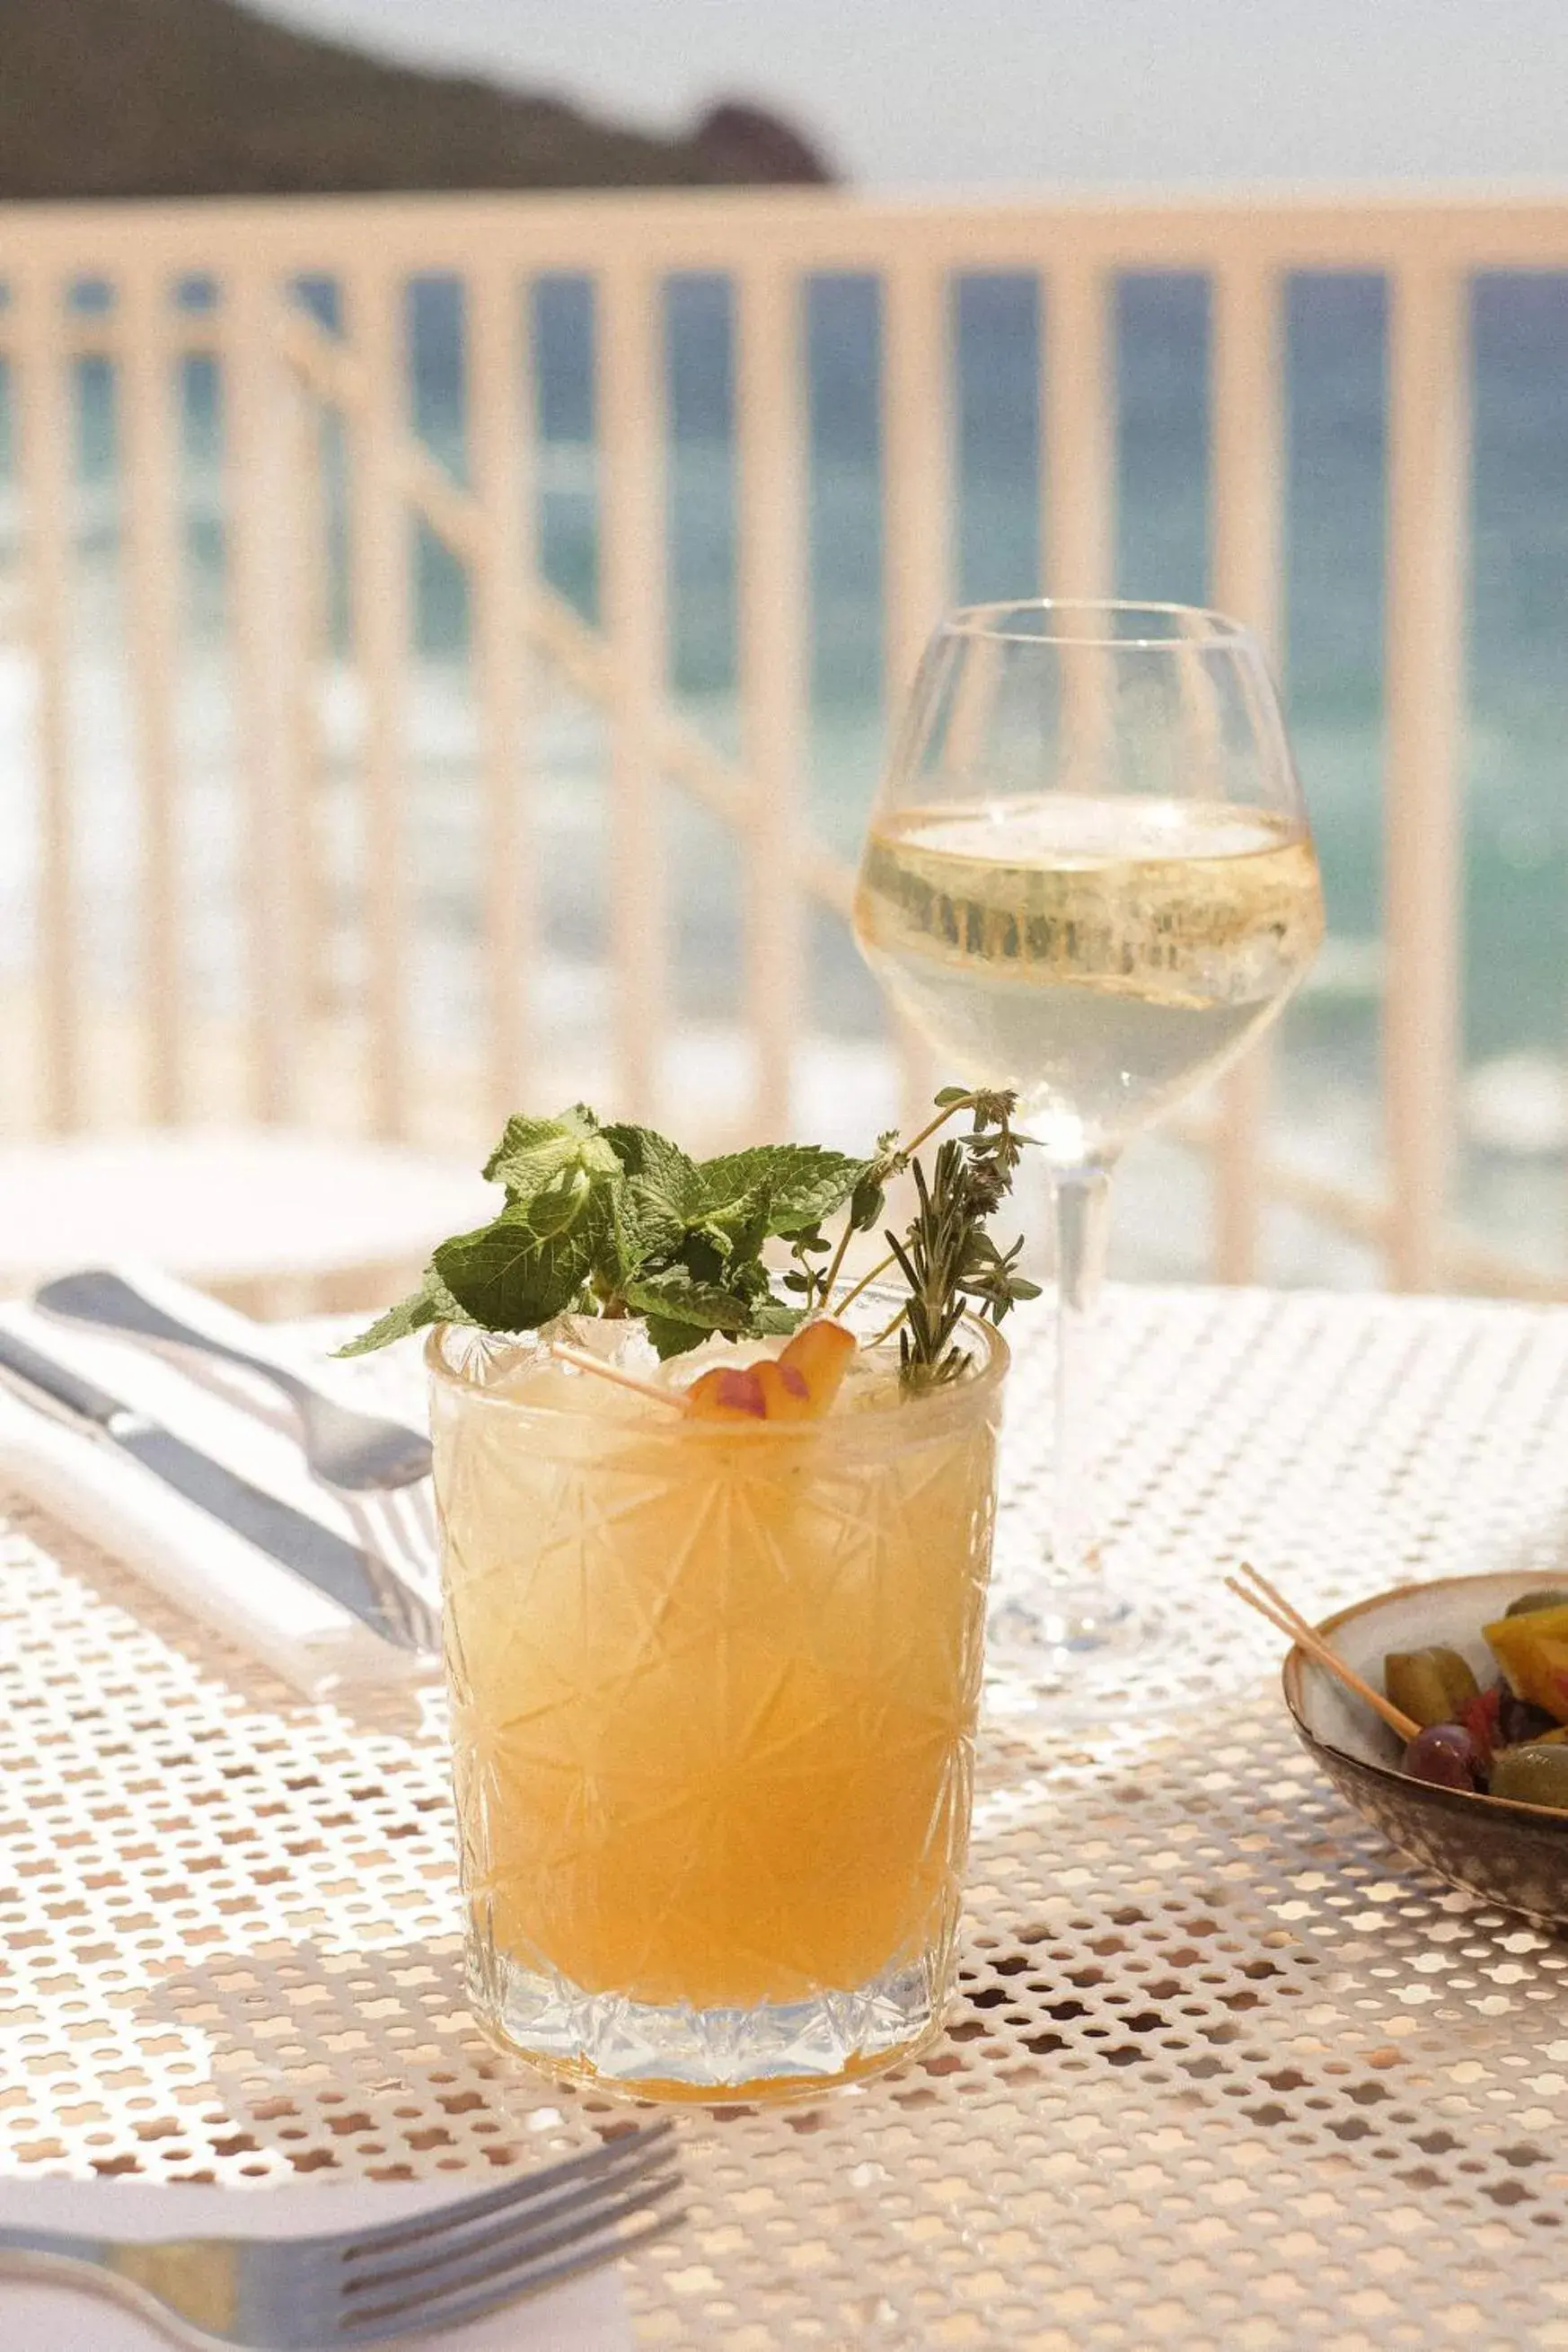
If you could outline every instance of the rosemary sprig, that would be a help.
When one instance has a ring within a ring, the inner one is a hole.
[[[968,1360],[952,1342],[965,1310],[973,1307],[998,1325],[1016,1303],[1039,1296],[1039,1286],[1017,1272],[1023,1237],[1003,1252],[985,1227],[1006,1197],[1024,1146],[1011,1126],[1016,1099],[1011,1093],[952,1089],[936,1097],[941,1114],[899,1158],[910,1171],[918,1198],[915,1213],[904,1234],[884,1234],[893,1260],[904,1279],[910,1296],[891,1328],[900,1329],[900,1375],[906,1388],[920,1389],[942,1385],[961,1374]],[[970,1132],[940,1144],[930,1178],[914,1151],[963,1107],[973,1112]]]

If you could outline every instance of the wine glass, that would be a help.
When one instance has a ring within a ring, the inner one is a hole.
[[[1036,1587],[1000,1608],[993,1627],[1047,1682],[1123,1663],[1143,1636],[1131,1601],[1104,1574],[1092,1499],[1093,1337],[1107,1240],[1110,1174],[1128,1139],[1226,1066],[1279,1012],[1310,965],[1323,931],[1320,875],[1280,711],[1261,649],[1243,626],[1217,614],[1171,604],[1041,601],[963,609],[945,621],[927,647],[862,853],[853,919],[861,952],[903,1013],[966,1085],[1016,1090],[1023,1127],[1039,1143],[1053,1190],[1059,1300],[1051,1561]]]

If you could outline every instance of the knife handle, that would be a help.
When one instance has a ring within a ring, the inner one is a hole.
[[[41,1353],[10,1331],[0,1328],[0,1370],[12,1372],[32,1387],[97,1426],[107,1429],[115,1419],[128,1412],[124,1402],[65,1365]]]

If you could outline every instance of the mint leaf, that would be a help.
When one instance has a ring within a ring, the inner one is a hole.
[[[552,1180],[542,1190],[511,1204],[525,1214],[530,1226],[541,1238],[566,1232],[590,1212],[595,1199],[595,1180],[581,1168],[569,1168]]]
[[[879,1224],[885,1207],[885,1188],[874,1162],[869,1171],[860,1178],[851,1194],[848,1215],[851,1231],[870,1232]]]
[[[489,1226],[444,1243],[435,1254],[435,1270],[463,1310],[476,1321],[495,1331],[533,1329],[573,1306],[591,1276],[609,1230],[609,1209],[601,1188],[590,1189],[584,1213],[563,1229],[541,1234],[533,1224],[529,1202],[512,1203]]]
[[[751,1330],[759,1336],[794,1333],[804,1319],[805,1308],[770,1296],[754,1302],[751,1321]]]
[[[646,1265],[665,1265],[677,1256],[688,1231],[700,1210],[700,1181],[696,1163],[674,1143],[653,1129],[624,1123],[605,1127],[602,1139],[611,1146],[626,1181],[616,1188],[615,1247],[622,1282]]]
[[[759,1147],[711,1160],[700,1166],[707,1221],[726,1221],[751,1201],[759,1202],[767,1233],[786,1235],[812,1227],[844,1204],[866,1173],[868,1163],[813,1146],[781,1145]]]
[[[679,1243],[679,1231],[653,1213],[635,1196],[632,1184],[623,1181],[605,1187],[609,1208],[609,1228],[606,1255],[606,1271],[617,1291],[624,1292],[625,1284],[651,1259],[664,1264]]]
[[[621,1163],[612,1145],[602,1136],[593,1112],[578,1104],[551,1119],[512,1116],[483,1171],[486,1180],[502,1183],[512,1200],[530,1198],[565,1175],[579,1171],[589,1177],[613,1177],[620,1173]]]
[[[724,1268],[723,1286],[747,1303],[771,1295],[771,1278],[768,1269],[759,1258],[729,1263]]]
[[[437,1319],[437,1311],[424,1291],[416,1292],[383,1314],[373,1325],[333,1352],[336,1358],[349,1358],[365,1354],[402,1339]]]
[[[698,1327],[649,1313],[645,1319],[647,1332],[661,1361],[689,1351],[699,1344],[705,1335]]]
[[[696,1163],[672,1141],[650,1128],[618,1123],[602,1130],[603,1140],[612,1148],[620,1167],[628,1177],[646,1180],[650,1189],[680,1208],[694,1207],[699,1196],[699,1172]]]
[[[447,1288],[433,1265],[426,1269],[419,1289],[385,1312],[374,1324],[333,1353],[340,1358],[356,1357],[393,1344],[437,1321],[467,1322],[472,1319]]]
[[[731,1270],[755,1262],[772,1229],[770,1199],[765,1188],[758,1188],[740,1194],[735,1200],[707,1211],[692,1230],[692,1242],[700,1248],[706,1247],[723,1269],[726,1281],[732,1278]]]
[[[688,1233],[688,1219],[644,1179],[632,1177],[620,1189],[620,1230],[624,1243],[623,1269],[629,1275],[644,1265],[664,1265],[679,1255]]]
[[[626,1302],[641,1313],[689,1327],[686,1346],[695,1344],[696,1335],[719,1329],[733,1333],[745,1330],[752,1317],[748,1302],[717,1285],[696,1280],[685,1266],[678,1265],[658,1273],[635,1278],[625,1288]]]
[[[718,1328],[733,1337],[791,1334],[802,1321],[802,1310],[767,1293],[763,1270],[755,1268],[763,1286],[761,1297],[740,1297],[713,1286],[682,1278],[686,1269],[676,1267],[629,1286],[627,1299],[646,1318],[648,1333],[662,1360],[688,1351]]]

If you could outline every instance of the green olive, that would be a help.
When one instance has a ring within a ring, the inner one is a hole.
[[[1389,1699],[1423,1727],[1456,1721],[1468,1703],[1479,1696],[1479,1685],[1466,1660],[1451,1648],[1437,1646],[1405,1654],[1389,1654],[1384,1660],[1384,1689]]]
[[[1511,1602],[1504,1613],[1509,1618],[1544,1610],[1568,1607],[1568,1590],[1551,1588],[1524,1594]]]
[[[1568,1812],[1568,1746],[1529,1743],[1498,1752],[1489,1771],[1489,1790],[1492,1795]]]

